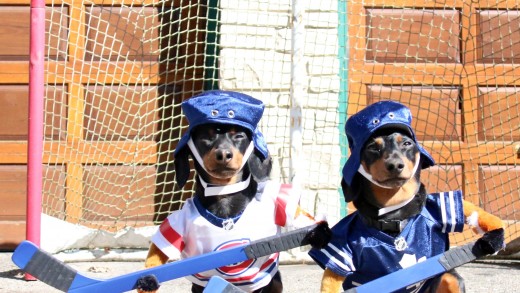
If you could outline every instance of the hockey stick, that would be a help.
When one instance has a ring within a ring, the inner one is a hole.
[[[15,250],[12,256],[13,262],[20,268],[43,282],[64,292],[125,292],[134,289],[139,278],[148,275],[155,275],[159,283],[239,262],[302,246],[308,244],[305,236],[318,225],[314,224],[309,226],[275,236],[259,239],[248,244],[184,259],[112,278],[104,279],[92,278],[82,274],[39,248],[29,241],[23,241]]]
[[[481,251],[474,241],[465,245],[453,248],[443,253],[425,260],[412,266],[389,274],[357,287],[346,291],[343,293],[359,293],[382,292],[393,292],[419,282],[423,280],[428,279],[470,262],[487,254]]]

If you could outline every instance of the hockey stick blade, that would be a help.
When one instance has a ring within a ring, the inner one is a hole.
[[[443,253],[427,259],[408,268],[402,269],[384,276],[362,285],[345,291],[345,293],[393,292],[406,287],[441,274],[455,268],[470,262],[485,255],[478,248],[475,244],[477,242],[472,242],[465,245],[453,248]]]
[[[248,244],[184,259],[112,278],[105,279],[91,278],[75,270],[48,253],[41,250],[31,242],[27,241],[22,242],[15,250],[12,256],[13,262],[20,268],[43,282],[64,292],[112,292],[125,292],[135,289],[136,283],[140,277],[154,274],[160,283],[227,265],[251,259],[294,248],[308,244],[305,237],[316,225],[306,227],[278,235],[257,240]]]
[[[218,276],[214,276],[210,278],[210,279],[203,292],[206,293],[246,293],[246,292],[242,290]]]

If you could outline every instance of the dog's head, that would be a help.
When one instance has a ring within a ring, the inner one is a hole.
[[[270,169],[270,165],[265,168],[251,168],[251,164],[262,164],[267,161],[260,158],[259,153],[254,151],[254,147],[251,143],[252,139],[252,134],[245,127],[229,124],[204,124],[195,128],[192,133],[192,138],[193,144],[201,158],[202,166],[197,160],[195,164],[198,174],[206,181],[214,185],[226,185],[235,183],[242,180],[243,175],[248,176],[251,169],[254,176],[266,176],[257,174],[262,171],[267,173]]]
[[[183,187],[188,178],[190,170],[188,156],[190,155],[194,158],[197,171],[204,181],[219,185],[227,185],[241,180],[240,176],[246,163],[250,161],[261,165],[269,156],[267,146],[261,132],[257,129],[257,125],[263,113],[264,107],[262,102],[247,95],[235,92],[225,91],[208,91],[189,99],[182,103],[182,108],[189,123],[189,128],[180,141],[174,153],[175,161],[176,180],[179,187]],[[256,179],[265,175],[266,169],[261,169],[258,174],[252,174]]]
[[[390,127],[376,131],[368,140],[362,149],[361,156],[361,168],[357,171],[374,184],[382,188],[399,188],[409,181],[415,174],[420,162],[420,151],[412,137],[408,134],[398,129]]]
[[[351,153],[343,169],[343,176],[342,187],[347,202],[354,201],[359,194],[359,184],[366,180],[370,182],[374,189],[396,189],[405,187],[409,185],[418,186],[419,170],[434,165],[434,161],[428,152],[421,147],[417,141],[411,125],[412,119],[410,110],[403,105],[392,101],[383,101],[371,105],[349,118],[345,128]]]

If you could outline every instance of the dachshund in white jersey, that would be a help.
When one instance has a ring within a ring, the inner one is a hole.
[[[310,225],[316,221],[298,206],[299,194],[288,185],[274,183],[268,179],[272,166],[266,143],[261,132],[256,128],[265,108],[262,102],[242,93],[226,91],[208,91],[183,102],[182,107],[189,124],[189,129],[182,137],[174,153],[177,184],[182,187],[188,179],[190,168],[188,157],[192,156],[196,171],[196,184],[194,196],[186,201],[182,209],[174,212],[161,224],[154,237],[144,266],[151,267],[163,264],[170,258],[178,256],[185,258],[227,248],[270,236],[277,235],[282,227],[296,227]],[[203,272],[187,277],[192,283],[192,292],[202,292],[204,287],[212,276],[218,275],[239,288],[247,292],[282,292],[283,287],[278,266],[278,253],[275,254]],[[309,239],[312,247],[323,247],[326,243],[330,231],[326,222],[320,222],[316,229],[310,232]],[[138,292],[154,292],[159,286],[152,276],[147,276],[138,281]],[[318,229],[320,237],[312,237]]]

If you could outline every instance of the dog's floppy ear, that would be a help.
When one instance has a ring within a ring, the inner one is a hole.
[[[355,186],[349,186],[345,181],[343,178],[341,181],[341,185],[343,193],[345,200],[347,203],[353,201],[357,198],[359,192],[359,188],[355,188]],[[355,181],[357,174],[354,176],[353,185],[355,185],[356,184]]]
[[[263,159],[261,153],[260,155],[256,149],[251,155],[248,160],[248,164],[252,177],[258,182],[265,181],[269,179],[272,168],[272,157],[269,155],[267,158]]]
[[[189,154],[189,150],[186,146],[184,148],[180,150],[178,154],[176,156],[174,161],[175,169],[175,173],[177,185],[181,188],[184,186],[187,181],[190,174]]]

